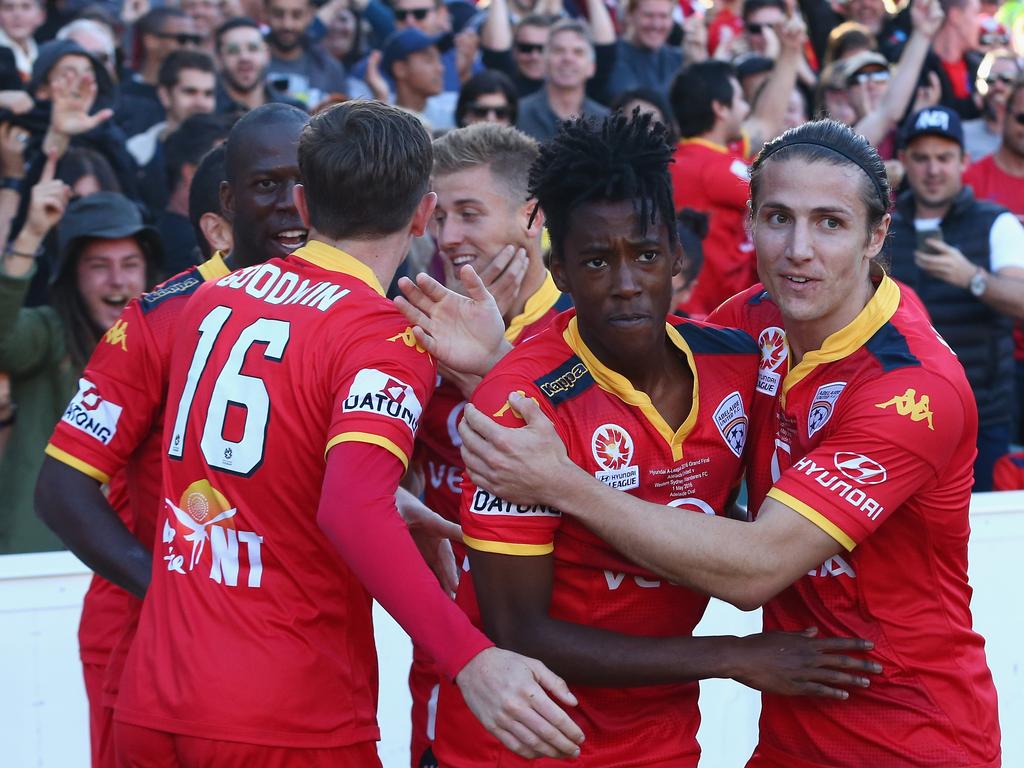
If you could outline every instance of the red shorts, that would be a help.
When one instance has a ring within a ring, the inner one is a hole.
[[[113,734],[113,708],[104,705],[103,686],[107,666],[83,662],[83,674],[89,709],[89,725],[92,768],[113,768],[116,764],[114,755]]]
[[[308,748],[274,747],[208,739],[154,730],[121,722],[114,722],[114,738],[119,768],[251,768],[256,765],[262,768],[381,768],[375,742],[329,748]]]

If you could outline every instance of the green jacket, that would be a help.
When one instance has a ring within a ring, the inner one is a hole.
[[[50,306],[23,308],[23,302],[35,270],[20,278],[5,275],[0,266],[0,370],[10,375],[13,402],[17,405],[17,416],[4,454],[0,462],[0,554],[46,551],[64,549],[63,543],[35,516],[33,504],[34,487],[44,456],[43,451],[56,424],[76,390],[81,370],[73,367],[67,355],[64,329],[57,313]]]

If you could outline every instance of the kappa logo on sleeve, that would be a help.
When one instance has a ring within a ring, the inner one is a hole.
[[[915,388],[908,388],[903,395],[896,395],[890,400],[883,403],[879,403],[874,407],[885,410],[894,405],[897,413],[902,416],[909,416],[912,422],[926,421],[929,429],[934,432],[933,419],[933,414],[930,409],[930,399],[928,395],[923,394],[918,398]]]
[[[127,339],[128,322],[120,318],[114,325],[110,327],[103,337],[106,342],[114,346],[119,346],[123,351],[127,351],[126,343]]]
[[[415,433],[419,425],[422,407],[412,387],[394,376],[375,369],[362,369],[356,376],[342,405],[342,411],[346,413],[355,412],[372,413],[402,421]]]
[[[123,410],[122,406],[103,399],[96,385],[82,377],[79,381],[79,389],[68,405],[61,420],[89,435],[103,444],[108,445],[116,434],[118,421]]]
[[[713,419],[724,441],[736,457],[740,457],[746,441],[748,418],[745,413],[743,401],[738,391],[734,391],[722,400],[713,414]]]

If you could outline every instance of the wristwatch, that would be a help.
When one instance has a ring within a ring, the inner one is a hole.
[[[988,276],[984,269],[979,267],[970,280],[968,287],[970,292],[974,297],[979,298],[985,293],[987,286]]]

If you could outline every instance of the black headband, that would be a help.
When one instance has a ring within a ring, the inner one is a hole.
[[[793,146],[804,145],[822,147],[842,156],[861,169],[872,181],[884,209],[888,211],[890,201],[881,183],[873,172],[869,170],[866,164],[859,159],[827,143],[811,139],[788,142],[781,142],[775,146],[763,149],[756,162],[762,165],[773,155],[782,150]]]

